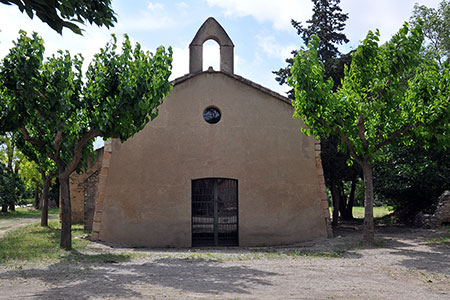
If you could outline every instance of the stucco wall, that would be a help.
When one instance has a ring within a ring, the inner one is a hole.
[[[328,235],[325,217],[321,202],[321,193],[317,171],[314,139],[306,136],[300,132],[301,120],[292,119],[293,108],[285,102],[231,77],[218,72],[204,72],[175,86],[171,94],[160,107],[159,116],[131,139],[122,144],[118,141],[113,141],[108,175],[106,179],[99,234],[101,240],[144,246],[171,247],[191,247],[191,179],[210,177],[221,177],[237,179],[239,183],[239,246],[286,244]],[[202,115],[205,108],[212,105],[218,107],[223,115],[219,123],[212,125],[205,122]]]

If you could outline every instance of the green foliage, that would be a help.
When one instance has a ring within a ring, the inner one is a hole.
[[[134,50],[126,34],[120,55],[117,53],[116,38],[113,34],[113,42],[108,44],[96,54],[86,73],[87,81],[83,96],[87,105],[85,109],[91,125],[99,130],[105,138],[119,138],[124,141],[145,127],[148,122],[156,117],[158,113],[158,107],[163,99],[171,89],[169,81],[172,51],[170,47],[167,54],[164,47],[159,47],[154,54],[142,50],[138,43]]]
[[[325,79],[332,77],[337,87],[343,77],[344,65],[349,64],[351,60],[351,55],[343,55],[341,58],[341,54],[337,48],[337,45],[347,43],[348,39],[342,32],[345,27],[345,22],[348,18],[347,14],[344,14],[339,6],[340,0],[312,0],[314,5],[312,18],[305,22],[309,24],[306,28],[299,22],[292,20],[291,22],[297,33],[302,39],[305,46],[309,43],[314,35],[317,35],[320,39],[318,51],[319,59],[325,66]],[[272,73],[277,75],[276,79],[281,85],[286,84],[291,76],[291,70],[294,60],[293,58],[286,59],[287,66]],[[289,98],[294,98],[293,89],[289,93]],[[297,55],[298,51],[294,50],[291,54]]]
[[[22,204],[27,196],[26,189],[22,176],[20,176],[20,171],[22,168],[24,162],[24,158],[21,152],[17,150],[14,144],[14,137],[9,133],[3,136],[0,136],[0,198],[0,204],[5,208],[10,205]]]
[[[449,58],[450,56],[450,2],[446,0],[442,0],[438,9],[430,8],[423,5],[415,4],[413,15],[411,18],[412,23],[416,24],[423,21],[423,29],[424,35],[427,40],[426,49],[429,55],[440,63]]]
[[[378,46],[379,32],[370,32],[354,53],[350,67],[346,69],[341,88],[333,89],[333,79],[324,80],[324,67],[318,56],[319,38],[314,36],[307,50],[300,51],[294,62],[290,83],[295,89],[295,116],[302,119],[309,128],[301,129],[307,134],[311,134],[317,137],[325,137],[335,134],[341,138],[341,149],[347,151],[363,169],[366,193],[365,198],[365,237],[367,242],[373,243],[373,192],[372,163],[381,157],[380,152],[384,147],[398,141],[410,145],[416,138],[428,142],[433,136],[443,148],[450,145],[449,132],[442,132],[450,117],[449,99],[450,95],[450,64],[444,64],[441,69],[435,61],[424,58],[421,54],[423,36],[420,25],[410,29],[406,23],[387,43]]]
[[[437,149],[433,146],[425,148],[419,143],[408,146],[394,144],[389,146],[384,152],[387,157],[384,161],[374,164],[374,184],[378,195],[382,196],[388,204],[394,207],[397,218],[404,223],[412,223],[417,213],[424,210],[429,213],[434,212],[438,197],[446,190],[450,190],[450,152],[447,150]]]
[[[319,41],[316,36],[308,46],[308,50],[300,52],[296,59],[293,69],[293,79],[290,83],[295,86],[296,98],[294,105],[297,117],[302,117],[309,128],[303,131],[320,137],[335,133],[345,138],[347,145],[354,159],[375,158],[380,148],[398,138],[403,138],[405,142],[414,137],[411,133],[420,133],[424,127],[430,128],[448,115],[448,99],[450,87],[450,71],[448,66],[441,70],[435,62],[421,59],[420,51],[423,40],[420,27],[410,30],[406,24],[386,45],[378,46],[378,32],[370,32],[354,54],[351,66],[346,72],[342,87],[334,93],[332,80],[323,81],[324,68],[316,55]]]
[[[20,11],[26,13],[31,19],[35,15],[44,22],[48,24],[54,30],[61,34],[64,27],[68,28],[78,34],[82,34],[82,30],[78,25],[87,22],[101,26],[112,27],[117,20],[111,6],[111,0],[94,1],[88,0],[69,0],[53,1],[31,0],[0,0],[0,3],[11,5],[17,5]]]
[[[98,136],[106,138],[119,138],[124,141],[143,128],[149,121],[157,116],[157,108],[171,89],[169,81],[172,59],[172,51],[170,47],[167,53],[163,47],[158,48],[154,55],[141,49],[138,43],[133,48],[126,34],[120,54],[116,52],[117,42],[116,37],[95,55],[93,62],[89,65],[85,80],[83,80],[82,67],[83,59],[81,55],[72,55],[68,52],[61,51],[45,60],[43,59],[44,41],[35,33],[30,37],[21,30],[19,38],[3,61],[0,67],[0,98],[0,132],[8,131],[19,132],[23,135],[22,149],[33,159],[37,158],[40,164],[47,163],[44,157],[50,158],[57,166],[60,186],[63,232],[61,236],[61,246],[70,249],[70,236],[71,216],[69,188],[69,177],[72,172],[86,165],[87,159],[93,152],[93,139]]]
[[[8,205],[11,203],[15,203],[16,201],[15,189],[14,182],[14,174],[10,172],[6,165],[2,163],[0,163],[0,205]]]

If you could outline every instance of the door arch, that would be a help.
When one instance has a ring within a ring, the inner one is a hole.
[[[238,180],[234,179],[220,178],[204,178],[192,180],[192,247],[205,246],[238,246]]]

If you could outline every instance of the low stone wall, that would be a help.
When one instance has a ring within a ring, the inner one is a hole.
[[[414,226],[415,225],[419,227],[430,228],[435,228],[440,226],[445,223],[450,223],[450,191],[445,191],[439,198],[437,206],[435,212],[432,214],[426,214],[422,212],[416,215],[414,222]]]

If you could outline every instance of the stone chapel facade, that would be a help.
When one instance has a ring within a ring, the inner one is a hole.
[[[208,18],[200,28],[190,45],[189,74],[176,79],[171,94],[160,107],[158,117],[132,138],[122,143],[117,139],[105,144],[97,189],[92,238],[136,246],[159,247],[222,246],[258,246],[288,244],[320,237],[331,236],[328,206],[320,158],[320,143],[313,138],[305,135],[299,130],[304,125],[301,120],[292,118],[293,110],[289,99],[235,74],[233,68],[234,44],[216,19]],[[214,39],[220,45],[220,71],[202,69],[202,56],[203,42]]]

